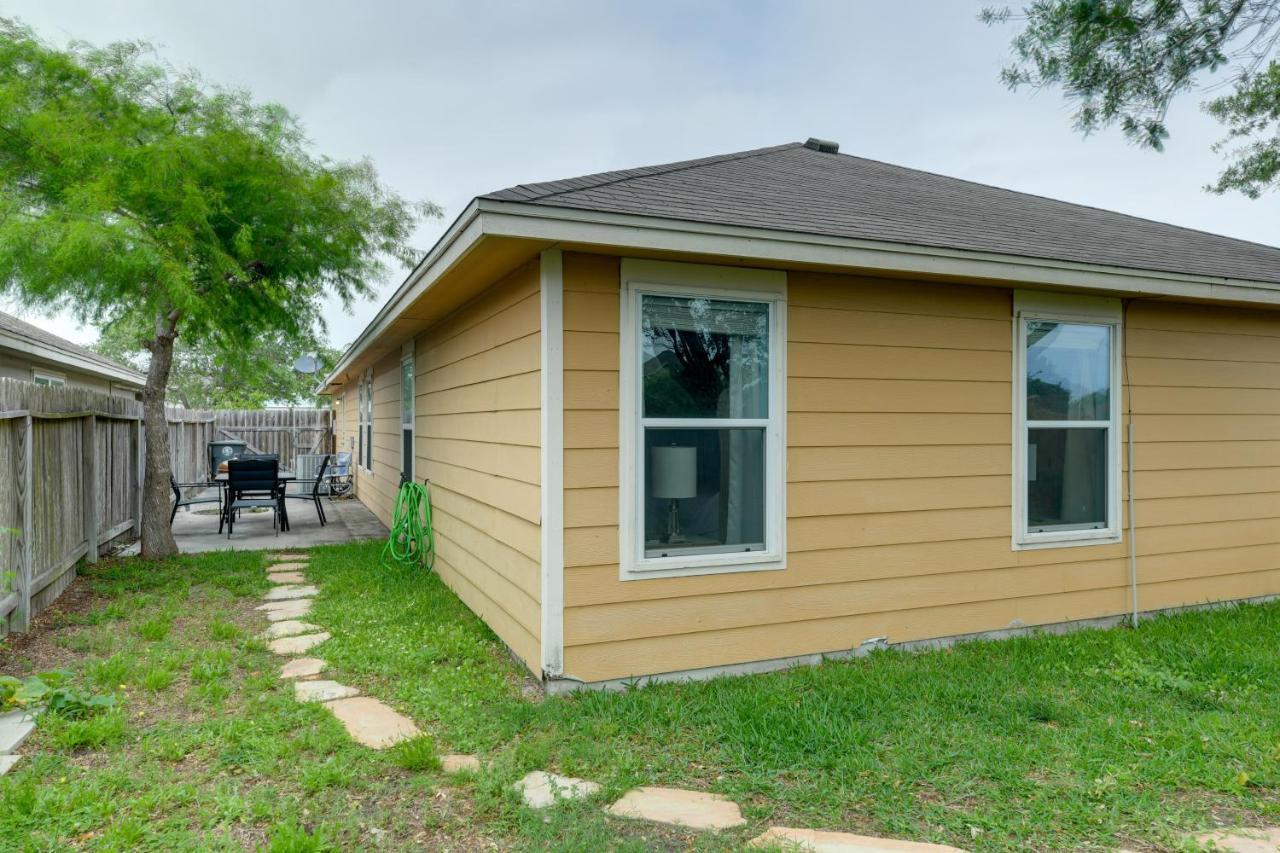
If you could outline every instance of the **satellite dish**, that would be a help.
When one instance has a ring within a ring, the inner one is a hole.
[[[320,369],[320,364],[318,359],[313,355],[304,355],[295,362],[292,369],[297,373],[306,374],[316,374]]]

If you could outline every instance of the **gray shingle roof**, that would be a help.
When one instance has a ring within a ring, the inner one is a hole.
[[[83,360],[108,368],[126,371],[135,376],[139,384],[145,383],[145,376],[129,366],[115,361],[24,321],[15,316],[0,311],[0,331],[5,331],[18,337],[25,338]]]
[[[763,228],[773,230],[974,251],[1174,273],[1280,283],[1280,249],[1100,209],[1027,194],[843,154],[820,153],[799,142],[750,151],[508,188],[480,198],[556,207]]]

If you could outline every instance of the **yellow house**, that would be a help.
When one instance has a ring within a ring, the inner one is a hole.
[[[323,386],[340,405],[339,445],[355,452],[357,497],[387,521],[401,477],[431,480],[440,575],[549,688],[758,671],[862,651],[1055,626],[1106,624],[1162,609],[1280,595],[1280,249],[838,154],[835,143],[809,142],[514,188],[476,198],[353,344]]]

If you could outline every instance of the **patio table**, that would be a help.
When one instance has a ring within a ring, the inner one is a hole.
[[[226,471],[218,471],[213,480],[218,483],[222,492],[222,511],[225,515],[229,499],[229,490],[227,486],[230,477]],[[279,470],[277,476],[277,483],[282,485],[287,489],[288,483],[297,479],[297,474],[291,471]],[[283,530],[287,532],[290,528],[286,509],[282,505],[281,512]]]

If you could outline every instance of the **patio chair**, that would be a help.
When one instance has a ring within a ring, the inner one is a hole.
[[[277,535],[282,528],[287,530],[287,516],[284,511],[284,490],[279,479],[279,464],[277,458],[242,458],[228,461],[228,493],[225,514],[228,539],[232,536],[234,520],[241,509],[268,508],[273,511],[273,527]]]
[[[328,475],[328,481],[325,490],[331,500],[337,497],[343,497],[353,490],[353,480],[351,464],[352,453],[348,451],[333,453],[333,466]]]
[[[284,497],[289,499],[310,501],[314,504],[321,526],[325,526],[327,521],[323,507],[320,500],[322,486],[325,482],[325,476],[331,457],[325,454],[320,462],[319,468],[314,478],[300,479],[292,481],[301,487],[305,487],[303,491],[291,494],[286,491]],[[309,485],[309,491],[304,490]]]
[[[171,473],[170,480],[170,485],[174,495],[174,504],[171,514],[170,524],[172,525],[176,517],[176,513],[180,507],[206,503],[222,503],[220,484],[211,481],[187,483],[178,483]],[[219,487],[218,495],[211,497],[200,496],[183,499],[182,489],[206,489],[211,487]]]

